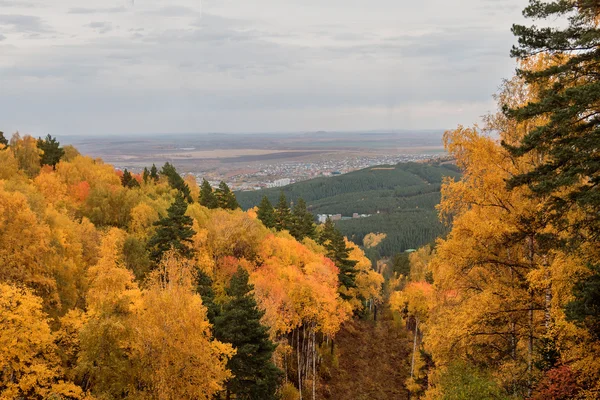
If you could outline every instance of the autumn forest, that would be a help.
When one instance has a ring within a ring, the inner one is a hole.
[[[413,252],[377,259],[366,256],[387,236],[375,230],[358,243],[350,242],[330,219],[318,226],[305,200],[288,201],[283,192],[273,204],[267,196],[245,211],[224,181],[216,187],[179,174],[174,164],[149,165],[138,173],[115,168],[49,136],[37,138],[27,134],[0,135],[0,399],[342,399],[600,399],[600,27],[600,6],[597,0],[531,0],[522,14],[538,25],[513,25],[517,43],[510,52],[518,64],[515,76],[502,82],[495,96],[497,110],[484,117],[484,124],[457,127],[444,133],[444,147],[460,172],[444,178],[437,212],[448,233]]]

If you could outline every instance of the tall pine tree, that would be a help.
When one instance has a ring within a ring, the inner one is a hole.
[[[147,167],[144,167],[143,174],[143,182],[147,184],[150,177],[150,172]]]
[[[192,258],[194,253],[192,248],[189,246],[192,242],[192,238],[196,232],[192,229],[193,219],[185,214],[187,209],[187,203],[183,195],[179,191],[174,201],[167,211],[167,216],[162,218],[153,224],[157,227],[156,233],[150,240],[148,244],[151,259],[155,262],[159,262],[165,252],[171,249],[173,249],[182,256],[186,258]]]
[[[318,241],[324,246],[327,251],[327,255],[335,264],[339,270],[338,277],[340,285],[348,289],[357,287],[355,281],[357,272],[355,268],[357,261],[351,260],[349,258],[350,249],[346,247],[345,241],[343,236],[335,226],[329,217],[323,226],[321,234]],[[351,298],[341,291],[341,297],[347,300]]]
[[[292,222],[290,232],[299,242],[306,237],[313,239],[315,238],[315,229],[314,216],[308,210],[305,201],[300,197],[293,208],[292,217]]]
[[[276,224],[275,216],[275,212],[273,207],[267,196],[263,196],[263,197],[257,211],[257,216],[260,221],[268,228],[275,228]]]
[[[48,134],[45,139],[38,138],[37,145],[38,148],[44,152],[40,158],[40,165],[49,165],[54,168],[64,154],[64,151],[59,142],[54,138]]]
[[[179,174],[176,169],[173,165],[167,162],[163,167],[160,174],[166,176],[171,187],[180,191],[188,203],[192,203],[193,201],[190,190],[184,180]]]
[[[518,39],[518,45],[512,48],[512,56],[526,60],[541,54],[552,60],[540,69],[535,63],[524,63],[518,74],[536,90],[537,101],[532,101],[516,109],[505,108],[506,114],[519,122],[532,121],[532,126],[539,125],[528,133],[520,143],[503,143],[513,155],[520,156],[535,151],[546,156],[544,161],[528,172],[513,177],[508,184],[513,187],[527,184],[535,194],[548,199],[546,213],[554,217],[556,222],[572,225],[564,216],[565,211],[575,206],[587,215],[575,223],[576,230],[590,236],[595,240],[600,240],[600,164],[598,154],[600,146],[600,25],[600,4],[598,0],[554,1],[531,0],[523,12],[525,17],[536,20],[548,20],[547,26],[533,26],[513,25],[513,32]],[[558,19],[567,23],[562,25],[554,23]]]
[[[226,293],[232,299],[223,306],[221,314],[216,317],[214,328],[215,337],[222,342],[231,343],[236,350],[236,354],[228,362],[227,367],[235,376],[226,382],[227,400],[233,395],[236,399],[253,400],[262,400],[277,399],[276,393],[282,373],[272,362],[272,356],[276,346],[269,338],[268,327],[261,324],[260,320],[265,313],[257,308],[257,304],[252,294],[253,286],[249,284],[247,271],[240,267],[232,278]]]
[[[121,179],[122,186],[127,188],[131,188],[140,187],[139,183],[132,175],[127,169],[124,169],[122,178]]]
[[[155,164],[153,164],[150,170],[150,178],[156,182],[159,180],[158,170]]]
[[[5,138],[4,133],[5,132],[0,131],[0,145],[7,146],[8,146],[9,141]]]
[[[228,186],[224,181],[221,181],[218,188],[215,190],[215,194],[219,208],[234,210],[240,208],[235,196]]]
[[[200,204],[210,209],[215,209],[219,207],[218,199],[213,191],[212,187],[209,182],[204,178],[200,190]]]
[[[291,212],[285,195],[282,190],[280,196],[279,201],[277,206],[275,210],[275,226],[277,230],[288,230],[291,228],[292,220]]]
[[[203,305],[207,308],[207,318],[210,323],[214,325],[216,318],[220,313],[220,309],[218,305],[214,301],[215,296],[214,291],[212,286],[213,282],[209,275],[202,271],[203,270],[198,269],[196,277],[196,291],[201,297]]]
[[[544,156],[531,171],[514,176],[508,183],[510,188],[527,185],[544,206],[539,218],[543,225],[550,223],[571,234],[567,242],[573,252],[580,252],[583,243],[589,246],[600,248],[600,84],[600,2],[596,0],[557,0],[551,1],[531,0],[523,12],[525,17],[538,21],[546,19],[549,23],[538,25],[513,25],[513,32],[518,39],[518,45],[512,48],[512,56],[527,61],[542,56],[548,61],[540,68],[536,62],[525,62],[517,74],[534,89],[537,100],[513,109],[503,107],[507,116],[519,122],[530,122],[535,127],[518,143],[502,143],[515,156],[523,156],[535,152]],[[574,289],[574,299],[566,308],[567,317],[587,327],[596,339],[600,341],[600,262],[596,259],[589,259],[592,274],[581,279]],[[571,218],[570,210],[576,210],[581,217]]]

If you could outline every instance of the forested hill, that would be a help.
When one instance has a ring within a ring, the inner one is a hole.
[[[387,256],[428,243],[444,233],[445,229],[438,219],[435,207],[439,202],[441,182],[445,176],[459,177],[460,173],[454,164],[434,162],[430,163],[400,163],[396,165],[385,165],[373,167],[329,178],[318,178],[293,184],[286,187],[236,193],[240,205],[245,209],[258,205],[265,194],[274,205],[283,191],[288,200],[295,201],[302,197],[307,203],[310,211],[316,214],[340,214],[349,218],[353,213],[373,215],[369,217],[338,221],[337,225],[344,234],[357,243],[361,243],[365,235],[371,232],[384,232],[388,236],[377,248],[380,255]]]

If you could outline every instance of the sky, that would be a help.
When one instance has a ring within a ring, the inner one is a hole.
[[[510,31],[511,23],[522,22],[521,11],[527,0],[115,0],[0,0],[0,130],[40,135],[82,135],[207,132],[292,132],[326,130],[415,129],[450,129],[459,124],[471,125],[496,108],[492,98],[503,79],[512,76],[516,63],[508,55],[514,39]]]

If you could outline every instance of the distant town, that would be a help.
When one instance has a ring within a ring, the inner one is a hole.
[[[320,177],[329,177],[343,174],[353,171],[378,165],[392,165],[402,162],[420,162],[446,156],[436,152],[435,154],[405,154],[350,157],[346,158],[317,160],[308,162],[304,161],[291,161],[247,166],[254,171],[227,176],[211,172],[206,173],[202,172],[192,173],[199,182],[205,178],[214,186],[223,180],[235,191],[241,191],[258,190],[266,188],[283,187],[293,183]]]

